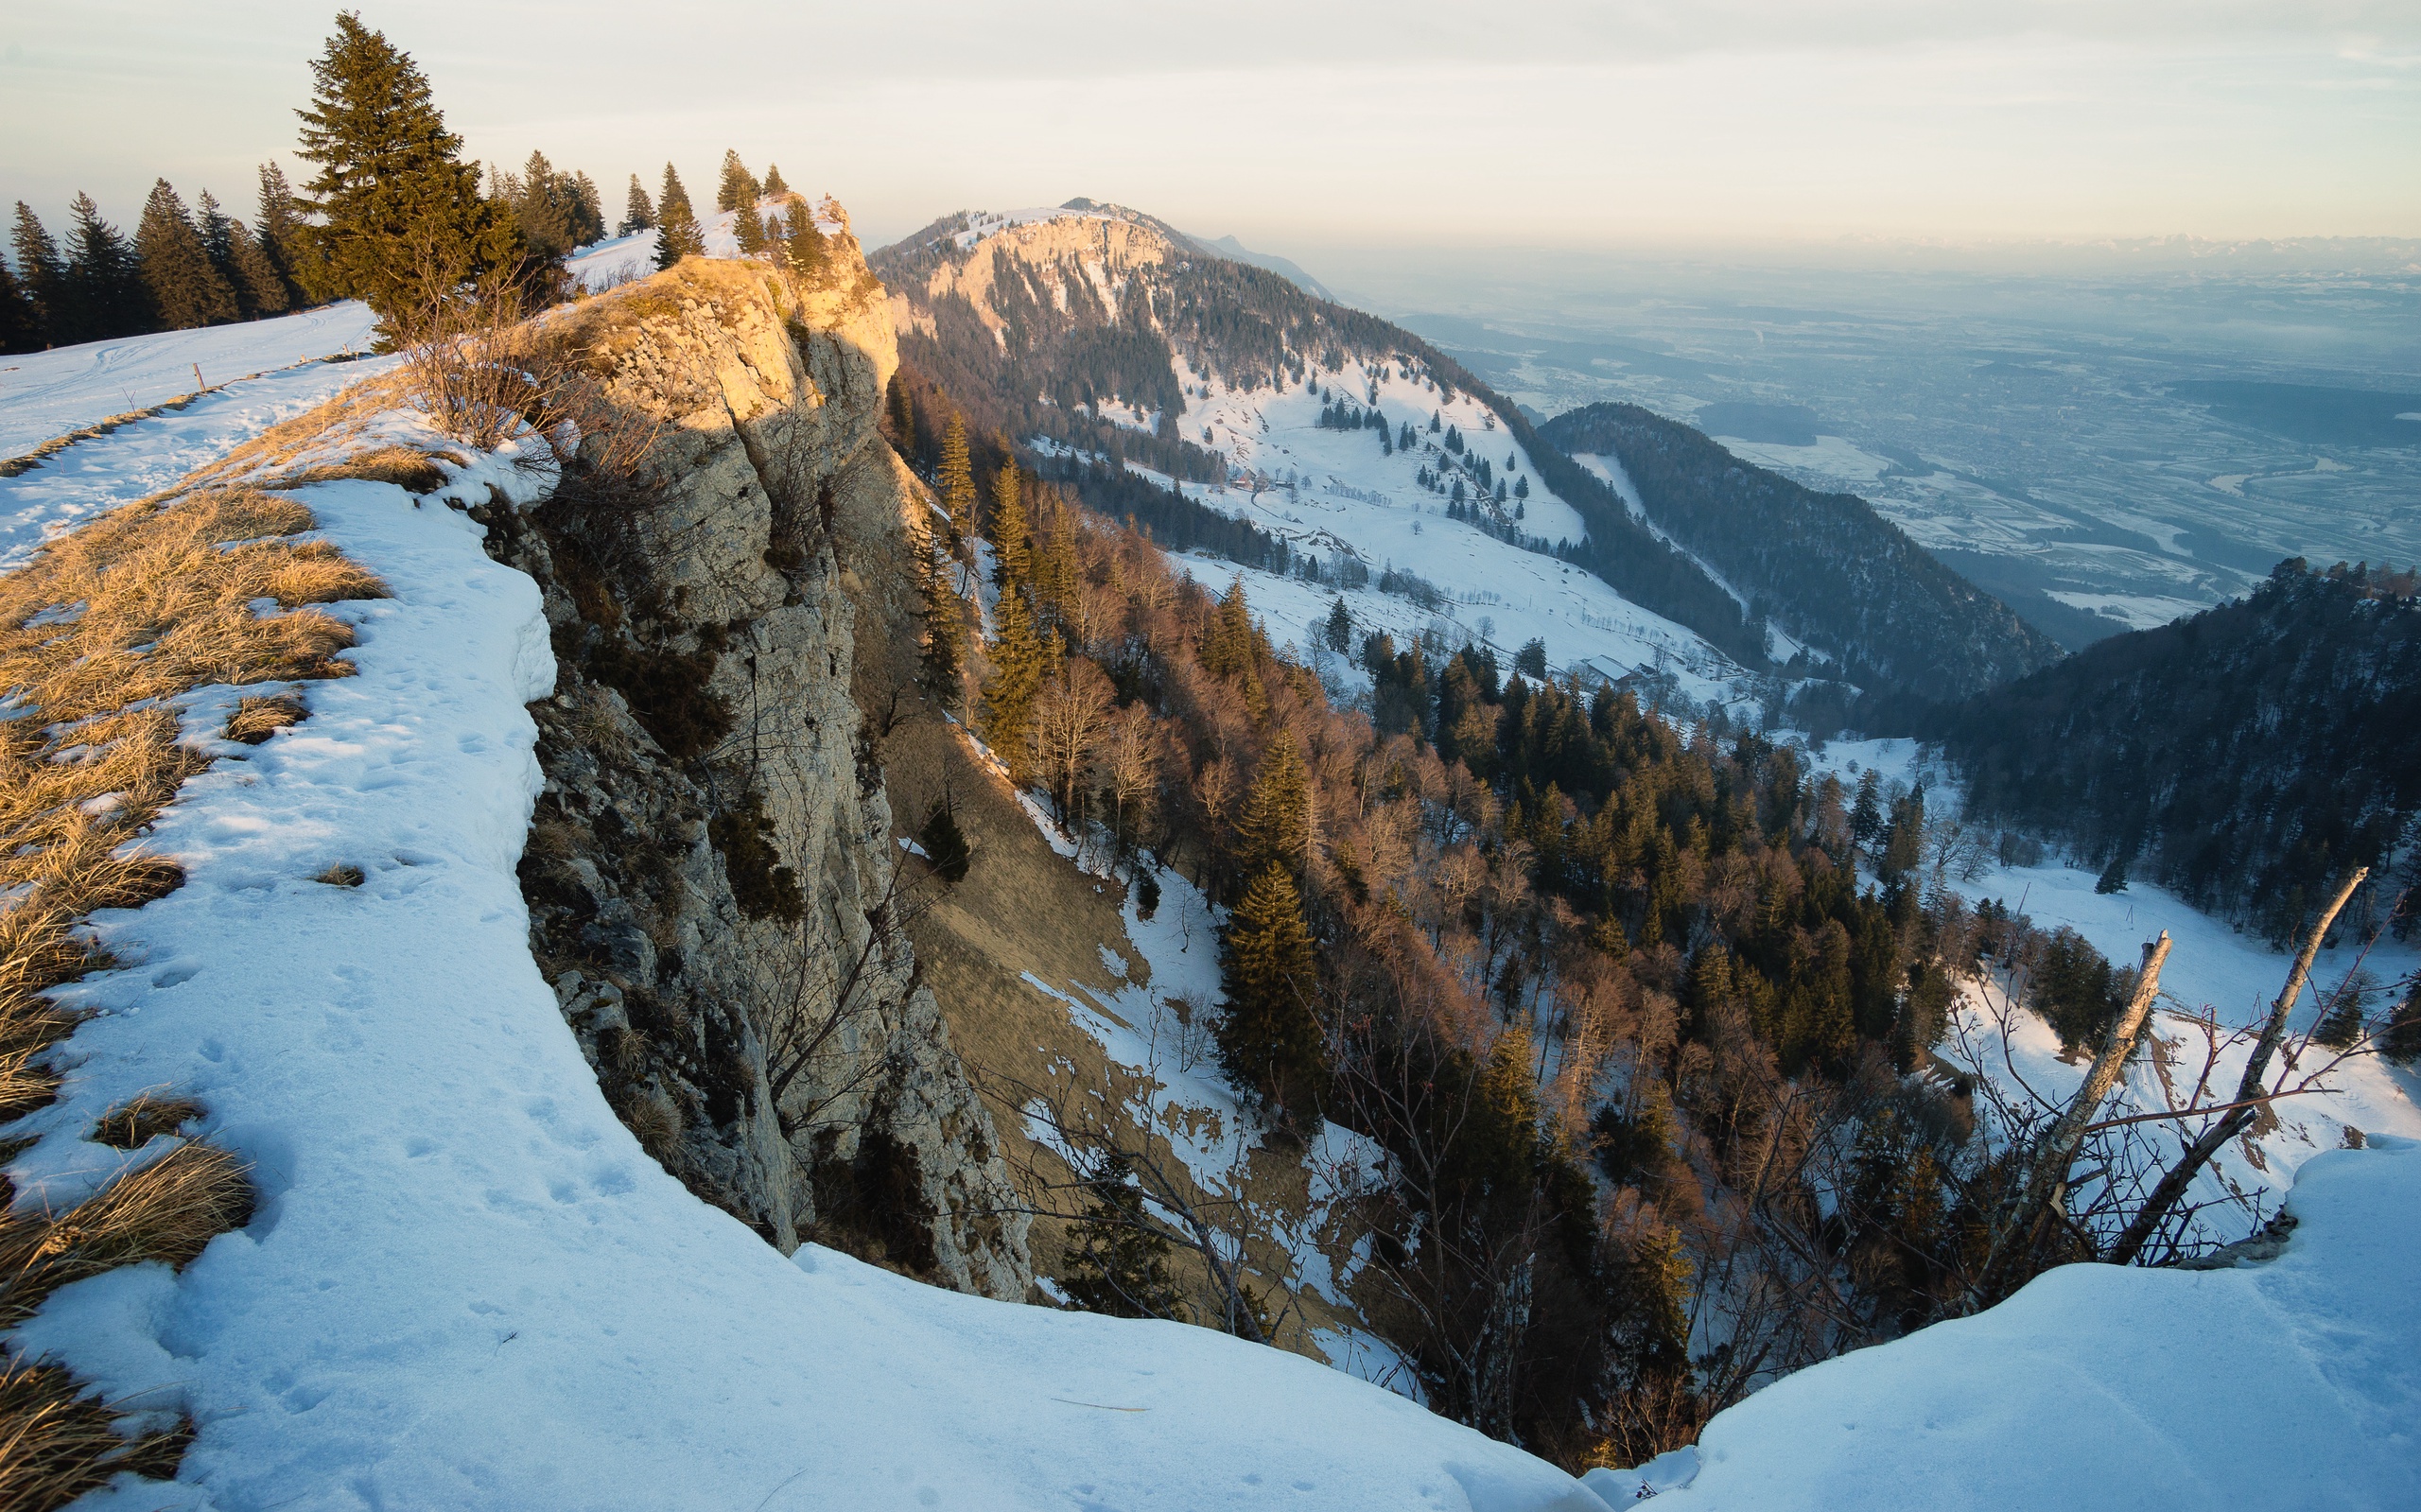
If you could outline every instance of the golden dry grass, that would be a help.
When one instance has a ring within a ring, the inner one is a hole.
[[[128,1151],[138,1150],[158,1135],[177,1133],[185,1123],[200,1119],[205,1111],[198,1103],[183,1097],[162,1096],[147,1092],[111,1110],[98,1120],[91,1138],[95,1142]]]
[[[385,595],[382,584],[326,543],[296,540],[315,523],[300,502],[253,488],[218,488],[132,504],[46,545],[26,566],[0,580],[0,1121],[41,1107],[56,1095],[60,1079],[40,1058],[76,1021],[44,993],[102,964],[72,929],[95,910],[141,906],[180,885],[179,866],[140,847],[144,830],[209,756],[181,742],[176,699],[201,686],[282,684],[348,675],[352,630],[316,605]],[[23,1322],[55,1288],[129,1262],[188,1262],[216,1236],[247,1222],[253,1195],[240,1161],[209,1144],[182,1142],[63,1213],[22,1207],[0,1212],[0,1330]],[[175,1432],[132,1442],[117,1434],[110,1406],[81,1396],[65,1370],[0,1361],[0,1510],[58,1507],[121,1470],[172,1475],[186,1434]],[[203,1114],[192,1101],[148,1093],[102,1116],[93,1133],[96,1142],[135,1149]],[[285,689],[240,699],[224,733],[252,744],[305,716],[302,700]]]
[[[130,1172],[65,1213],[12,1211],[0,1218],[0,1329],[23,1323],[56,1288],[126,1264],[156,1260],[179,1267],[198,1256],[212,1238],[249,1220],[253,1194],[242,1163],[234,1156],[212,1145],[189,1141]]]

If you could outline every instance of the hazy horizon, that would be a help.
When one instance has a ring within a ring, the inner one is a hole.
[[[365,6],[362,19],[418,59],[469,156],[514,165],[535,148],[595,178],[614,216],[633,171],[653,190],[668,158],[705,190],[724,148],[849,206],[870,246],[956,210],[1059,202],[1078,194],[1144,208],[1186,228],[1304,258],[1350,248],[1739,250],[1820,257],[2175,236],[2217,241],[2421,236],[2421,13],[2388,4],[2146,3],[2119,11],[2053,2],[1999,7],[1736,0],[1693,7],[1535,5],[1481,26],[1445,6],[1315,12],[1251,0],[1181,16],[1071,0],[1014,11],[958,3],[914,13],[740,3],[681,15],[548,5],[513,10],[440,0],[414,8]],[[249,213],[258,162],[287,161],[333,7],[269,0],[200,10],[119,3],[21,12],[0,55],[0,116],[16,149],[6,198],[27,200],[54,228],[79,189],[124,225],[156,175]]]

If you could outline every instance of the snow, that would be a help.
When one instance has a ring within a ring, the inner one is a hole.
[[[2263,1508],[2397,1509],[2421,1505],[2421,1455],[2412,1424],[2421,1402],[2421,1294],[2412,1285],[2412,1257],[2421,1251],[2421,1145],[2398,1138],[2369,1150],[2322,1154],[2302,1167],[2290,1207],[2300,1222],[2280,1259],[2212,1272],[2072,1265],[2047,1273],[2000,1308],[1825,1363],[1786,1378],[1714,1418],[1700,1437],[1695,1476],[1658,1503],[1678,1512],[1754,1507],[1760,1512],[1935,1512],[1943,1507],[2061,1507],[2070,1512]],[[1623,1476],[1593,1474],[1590,1484],[1617,1505]]]
[[[1333,430],[1316,425],[1323,400],[1312,388],[1238,390],[1194,371],[1179,359],[1175,370],[1188,396],[1179,432],[1227,454],[1232,474],[1227,484],[1182,483],[1137,466],[1132,470],[1271,533],[1327,563],[1345,548],[1370,567],[1373,586],[1345,594],[1359,634],[1385,628],[1401,642],[1440,619],[1449,637],[1491,643],[1505,661],[1531,637],[1545,641],[1551,667],[1616,678],[1642,668],[1662,667],[1697,701],[1747,699],[1743,670],[1692,632],[1624,599],[1603,580],[1548,555],[1523,549],[1445,515],[1448,497],[1421,486],[1418,472],[1446,465],[1442,426],[1452,425],[1497,469],[1512,455],[1521,465],[1499,476],[1528,478],[1533,488],[1517,529],[1550,542],[1586,538],[1577,512],[1547,489],[1521,450],[1471,394],[1447,396],[1392,364],[1356,361],[1315,380],[1330,392],[1363,406],[1373,391],[1392,428],[1411,421],[1420,440],[1415,447],[1385,455],[1373,429]],[[1257,571],[1245,571],[1248,599],[1268,622],[1273,639],[1308,648],[1337,590]],[[1438,587],[1453,602],[1435,616],[1374,586],[1382,569],[1408,570]],[[1227,563],[1210,569],[1172,555],[1172,564],[1221,581],[1235,570]],[[1442,427],[1435,437],[1426,430],[1434,412]]]
[[[1974,881],[1947,880],[1972,903],[1996,898],[2044,930],[2072,928],[2116,965],[2134,965],[2143,944],[2166,930],[2173,940],[2147,1051],[2132,1062],[2108,1111],[2111,1117],[2186,1106],[2211,1044],[2196,1018],[2206,1014],[2223,1034],[2261,1023],[2285,981],[2291,960],[2146,880],[2107,895],[2094,891],[2098,874],[2055,860],[2027,869],[1991,864]],[[2243,1238],[2275,1208],[2285,1187],[2307,1159],[2347,1143],[2348,1135],[2421,1138],[2415,1074],[2366,1056],[2341,1066],[2326,1078],[2326,1090],[2274,1104],[2275,1125],[2226,1147],[2189,1190],[2189,1200],[2226,1203],[2200,1216],[2196,1230],[2205,1242],[2227,1243]],[[2007,1014],[1998,985],[1972,982],[1939,1054],[2022,1099],[2026,1088],[2062,1103],[2081,1084],[2084,1065],[2061,1059],[2055,1034],[2029,1011]],[[1854,765],[1882,772],[1888,785],[1924,780],[1930,814],[1955,813],[1961,799],[1956,782],[1908,739],[1836,741],[1811,761],[1855,788]],[[2386,983],[2421,969],[2421,945],[2380,939],[2368,950],[2346,930],[2335,947],[2321,952],[2290,1026],[2306,1033],[2319,1020],[2324,998],[2360,963]],[[2202,1103],[2225,1102],[2238,1086],[2249,1046],[2222,1046]],[[2201,1124],[2158,1122],[2143,1131],[2166,1161]],[[2329,1052],[2313,1049],[2303,1058],[2315,1068]],[[2001,1017],[2011,1020],[2004,1045]]]
[[[487,558],[464,516],[385,484],[348,480],[305,492],[329,538],[392,586],[393,598],[340,607],[359,629],[356,677],[308,686],[311,719],[196,777],[164,815],[152,843],[185,867],[187,884],[144,910],[98,914],[93,928],[121,965],[67,991],[88,1017],[63,1048],[64,1095],[21,1126],[43,1137],[9,1167],[23,1202],[66,1202],[131,1159],[81,1138],[99,1110],[145,1087],[188,1090],[210,1107],[206,1132],[251,1163],[261,1199],[256,1217],[177,1275],[157,1264],[126,1267],[55,1292],[17,1342],[69,1362],[112,1399],[190,1412],[200,1431],[174,1486],[124,1485],[91,1507],[1005,1507],[1247,1505],[1280,1497],[1328,1507],[1588,1508],[1595,1503],[1553,1468],[1314,1362],[1181,1325],[1114,1320],[949,1295],[810,1246],[792,1262],[664,1173],[612,1114],[532,959],[515,868],[540,776],[526,703],[549,691],[554,667],[535,586]],[[462,480],[527,497],[531,479],[498,461]],[[368,874],[357,889],[305,880],[337,860]],[[137,462],[154,453],[118,434],[94,444]]]
[[[198,467],[213,461],[273,424],[308,411],[350,385],[389,370],[399,358],[375,357],[355,362],[313,362],[225,386],[183,408],[134,422],[108,434],[77,443],[14,478],[0,478],[0,570],[20,565],[49,532],[168,487]],[[17,412],[11,404],[0,400],[0,428],[17,425]],[[171,345],[176,338],[204,333],[172,333],[139,339]]]
[[[0,457],[20,455],[50,440],[122,413],[146,408],[195,392],[197,366],[205,384],[216,387],[338,355],[369,351],[375,319],[363,304],[348,301],[278,318],[87,343],[0,358]],[[362,375],[360,371],[339,369],[339,387]]]
[[[580,287],[594,294],[653,275],[659,233],[651,228],[628,236],[612,237],[581,249],[566,259],[565,268]],[[738,211],[723,211],[703,217],[700,222],[705,243],[705,256],[724,258],[740,256],[736,231]],[[818,230],[827,237],[841,234],[845,227],[815,211]],[[760,200],[758,210],[761,217],[784,208],[784,201]]]

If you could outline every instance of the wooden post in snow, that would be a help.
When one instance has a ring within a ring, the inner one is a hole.
[[[2120,1236],[2108,1259],[2118,1265],[2132,1262],[2183,1196],[2192,1179],[2226,1143],[2250,1126],[2265,1104],[2267,1068],[2285,1035],[2288,1017],[2301,993],[2325,937],[2356,889],[2366,878],[2368,868],[2356,868],[2322,912],[2303,946],[2247,1062],[2234,1103],[2238,1104],[2202,1133],[2163,1178]]]
[[[2071,1103],[2038,1142],[2018,1196],[2006,1210],[1971,1292],[1971,1303],[1979,1304],[1989,1297],[2013,1254],[2023,1252],[2053,1198],[2060,1190],[2086,1130],[2142,1037],[2157,990],[2160,972],[2173,943],[2166,930],[2145,947],[2140,976],[2134,994]]]

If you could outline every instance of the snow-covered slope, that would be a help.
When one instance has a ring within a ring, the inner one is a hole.
[[[2413,1257],[2421,1252],[2421,1145],[2398,1139],[2378,1149],[2322,1155],[2303,1167],[2290,1207],[2299,1223],[2279,1259],[2216,1271],[2156,1271],[2078,1264],[2047,1273],[2000,1308],[1817,1365],[1783,1381],[1713,1419],[1697,1448],[1658,1463],[1650,1476],[1674,1512],[1941,1512],[1941,1508],[2064,1509],[2068,1512],[2336,1508],[2375,1512],[2420,1506],[2421,1293],[2413,1284]],[[1592,1471],[1590,1483],[1616,1504],[1640,1490],[1643,1477]]]
[[[1494,645],[1506,658],[1532,637],[1544,640],[1551,667],[1619,677],[1643,667],[1664,667],[1698,700],[1739,696],[1740,669],[1689,630],[1631,603],[1596,576],[1546,553],[1523,548],[1446,514],[1451,495],[1420,480],[1449,463],[1442,426],[1453,426],[1500,477],[1531,482],[1517,529],[1550,543],[1585,535],[1579,516],[1540,480],[1528,459],[1472,395],[1446,393],[1397,365],[1355,359],[1285,391],[1235,389],[1179,366],[1188,397],[1180,429],[1227,454],[1236,474],[1227,484],[1183,484],[1187,495],[1325,559],[1342,543],[1377,574],[1390,567],[1417,574],[1453,600],[1444,616],[1454,629]],[[1308,646],[1336,594],[1313,583],[1250,572],[1247,584],[1277,637]],[[1321,390],[1366,404],[1371,395],[1393,427],[1414,424],[1416,447],[1384,452],[1375,429],[1338,430],[1320,426]],[[1434,617],[1374,587],[1346,596],[1358,622],[1406,634]]]
[[[97,1114],[140,1089],[176,1087],[210,1109],[198,1132],[249,1161],[260,1199],[254,1218],[183,1270],[131,1265],[57,1291],[13,1343],[66,1363],[115,1402],[190,1413],[199,1432],[174,1487],[127,1482],[91,1504],[133,1507],[1176,1507],[1291,1502],[1334,1507],[1589,1508],[1588,1494],[1557,1469],[1317,1363],[1180,1325],[1123,1322],[952,1295],[810,1247],[792,1260],[667,1174],[615,1116],[535,961],[516,867],[541,777],[528,702],[549,694],[557,673],[538,589],[487,556],[479,527],[443,497],[354,480],[298,490],[330,541],[392,589],[392,598],[337,607],[357,627],[357,676],[313,685],[308,720],[190,781],[150,841],[184,867],[185,884],[146,908],[94,917],[116,965],[64,992],[90,1014],[62,1050],[63,1094],[10,1131],[40,1136],[9,1163],[18,1203],[66,1205],[136,1159],[86,1139]],[[530,500],[546,478],[494,458],[462,472],[448,492],[465,500]],[[95,439],[89,461],[139,472],[152,455],[134,429]],[[358,887],[311,880],[340,863],[360,868]],[[410,442],[417,422],[400,416],[379,434]]]
[[[374,317],[360,302],[347,301],[285,317],[87,343],[0,358],[0,458],[19,455],[45,442],[115,415],[157,406],[204,388],[235,387],[239,380],[371,348]],[[357,371],[340,374],[338,386],[362,376]]]

